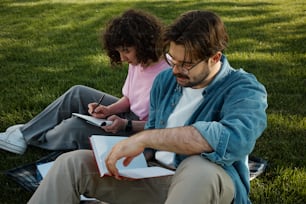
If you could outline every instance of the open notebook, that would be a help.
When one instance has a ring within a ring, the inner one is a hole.
[[[121,176],[134,179],[138,179],[154,177],[173,175],[175,172],[168,169],[156,166],[152,167],[148,166],[143,154],[140,154],[132,160],[128,166],[123,166],[123,158],[117,162],[117,167]],[[91,144],[101,177],[105,175],[110,175],[105,165],[105,158],[108,154],[112,147],[118,142],[127,138],[127,137],[114,136],[92,135],[90,139]]]
[[[90,124],[100,127],[103,126],[111,125],[112,123],[113,122],[105,119],[96,118],[91,116],[76,113],[72,113],[73,116],[80,118],[84,120]]]

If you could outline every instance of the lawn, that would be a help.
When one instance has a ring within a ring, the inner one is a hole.
[[[157,15],[167,25],[182,12],[193,9],[203,9],[215,11],[222,17],[227,27],[230,37],[230,44],[225,53],[234,68],[242,68],[253,73],[267,87],[269,107],[267,111],[268,117],[268,127],[257,143],[252,155],[266,159],[269,165],[266,172],[251,182],[251,191],[250,196],[253,203],[298,203],[306,203],[306,76],[306,72],[304,67],[306,63],[306,4],[304,0],[256,0],[235,0],[177,1],[104,0],[3,0],[0,3],[0,132],[4,131],[8,126],[27,122],[72,85],[83,84],[109,93],[117,96],[121,96],[121,90],[127,70],[126,66],[114,69],[109,67],[108,59],[101,49],[99,38],[100,31],[108,20],[129,8],[143,9]],[[34,161],[49,153],[48,151],[30,147],[24,155],[17,155],[0,150],[0,165],[1,169],[0,180],[1,189],[0,198],[0,203],[26,203],[32,194],[21,188],[4,174],[5,170]]]

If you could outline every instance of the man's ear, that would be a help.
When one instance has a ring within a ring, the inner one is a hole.
[[[211,57],[212,63],[214,63],[214,64],[220,61],[220,60],[222,56],[222,54],[219,50],[215,55]]]

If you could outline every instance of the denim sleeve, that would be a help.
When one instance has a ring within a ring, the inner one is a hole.
[[[207,122],[203,121],[196,121],[193,125],[201,134],[204,137],[214,150],[212,153],[202,153],[201,155],[212,161],[221,165],[232,165],[235,161],[243,159],[246,155],[250,154],[254,147],[256,140],[263,132],[267,125],[266,111],[267,105],[267,94],[265,88],[257,81],[255,77],[248,78],[236,81],[237,85],[227,93],[220,111],[220,120]]]
[[[157,126],[156,128],[157,114],[157,107],[161,104],[159,104],[160,102],[163,89],[162,83],[165,79],[165,75],[164,72],[166,72],[165,70],[163,71],[157,75],[152,85],[151,92],[150,90],[149,114],[148,119],[146,123],[144,128],[147,129],[151,129],[158,128]]]

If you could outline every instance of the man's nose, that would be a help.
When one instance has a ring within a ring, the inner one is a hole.
[[[172,70],[174,74],[178,74],[183,72],[182,71],[180,67],[176,64],[173,64],[172,66]]]

